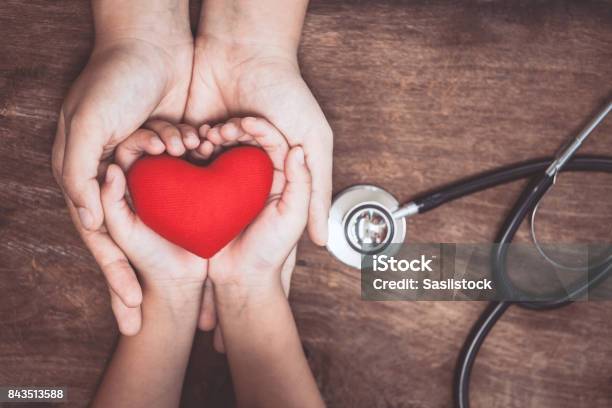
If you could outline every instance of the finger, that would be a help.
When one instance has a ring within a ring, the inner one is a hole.
[[[124,141],[117,146],[115,153],[115,162],[121,167],[124,172],[128,171],[132,164],[144,154],[159,155],[165,151],[165,146],[157,133],[148,129],[139,129],[131,135]]]
[[[100,200],[100,193],[97,178],[98,168],[103,152],[104,146],[109,138],[99,132],[93,121],[76,113],[68,124],[66,131],[66,141],[62,167],[61,184],[63,190],[76,210],[80,226],[87,230],[94,231],[101,227],[103,220],[103,213]]]
[[[106,232],[101,230],[92,232],[81,229],[80,232],[83,240],[93,255],[98,265],[99,265],[108,284],[113,291],[127,307],[138,307],[142,302],[142,289],[135,273],[126,256],[113,240]],[[74,207],[69,206],[71,213],[74,219]]]
[[[79,231],[83,240],[93,255],[107,282],[111,293],[111,305],[121,333],[128,335],[136,334],[140,329],[140,307],[143,296],[140,284],[133,269],[129,263],[125,255],[117,246],[107,233],[99,231],[91,232],[81,229]],[[75,208],[69,203],[69,208],[72,218],[77,217]]]
[[[190,157],[196,160],[206,160],[209,158],[200,154],[197,150],[193,150],[188,153]]]
[[[333,137],[330,129],[321,132],[326,134],[315,143],[309,143],[304,145],[305,156],[308,167],[312,174],[312,193],[310,203],[309,212],[308,231],[310,236],[314,243],[322,246],[326,244],[328,236],[327,226],[332,193],[332,177]]]
[[[278,212],[282,218],[284,218],[296,228],[305,226],[308,213],[309,200],[311,192],[311,177],[305,163],[303,149],[299,146],[291,149],[287,156],[285,167],[286,183],[284,190],[277,205]]]
[[[245,136],[244,130],[242,129],[241,122],[241,118],[233,118],[219,127],[219,132],[223,141],[223,146],[228,146],[233,145],[238,143],[238,139]]]
[[[214,300],[214,290],[212,282],[210,279],[206,279],[205,283],[201,310],[199,318],[198,326],[201,330],[205,331],[209,331],[215,328],[217,324],[216,311]]]
[[[208,133],[208,132],[211,128],[211,126],[207,124],[202,124],[198,129],[198,134],[200,138],[200,139],[205,140]]]
[[[140,332],[142,324],[141,306],[133,307],[128,307],[122,302],[120,298],[113,290],[109,288],[111,300],[111,307],[116,318],[120,333],[126,336],[133,336]]]
[[[260,146],[261,146],[271,159],[275,171],[273,181],[270,194],[274,196],[281,194],[285,187],[285,174],[284,170],[286,157],[289,150],[289,146],[285,138],[279,130],[269,122],[263,118],[248,117],[241,119],[241,125],[245,132],[244,136],[249,136]]]
[[[176,126],[180,131],[184,146],[188,149],[191,150],[195,149],[199,146],[200,142],[197,131],[193,126],[186,124],[180,124]]]
[[[211,127],[207,124],[203,124],[198,129],[198,134],[200,141],[200,143],[196,150],[191,154],[195,159],[205,160],[209,159],[212,154],[214,150],[214,146],[211,142],[206,139],[207,134]]]
[[[64,114],[62,110],[59,117],[55,140],[53,144],[52,151],[52,167],[53,175],[58,185],[62,186],[62,178],[64,157],[66,141],[65,127],[64,118]]]
[[[208,159],[213,154],[214,150],[214,146],[210,141],[206,140],[204,140],[200,145],[197,150],[197,153],[201,155],[203,158]]]
[[[165,263],[170,258],[159,255],[167,252],[172,245],[158,236],[155,232],[145,225],[129,206],[126,200],[126,180],[124,174],[117,165],[111,164],[108,168],[105,182],[102,188],[102,200],[105,217],[105,223],[111,237],[124,252],[137,269],[156,263]]]
[[[200,128],[200,135],[204,140],[201,145],[204,153],[210,155],[208,156],[213,156],[217,154],[222,151],[224,147],[236,144],[235,142],[227,142],[221,134],[221,130],[224,125],[223,123],[220,123],[211,128],[210,126],[204,125]]]
[[[226,351],[223,337],[221,329],[222,328],[218,325],[215,330],[214,332],[213,339],[213,345],[215,350],[219,353],[225,353]]]
[[[278,198],[279,195],[282,194],[286,184],[285,173],[282,171],[275,169],[274,168],[272,184],[270,191],[270,199]]]
[[[283,264],[281,271],[281,283],[285,294],[287,298],[289,297],[290,287],[291,278],[295,267],[296,256],[297,244],[291,251],[289,255]]]
[[[138,221],[135,215],[130,208],[125,198],[126,190],[126,182],[124,174],[116,165],[112,164],[108,167],[105,181],[101,191],[102,203],[106,218],[106,225],[112,237],[123,247],[123,241],[129,241],[129,237],[135,228]]]
[[[210,140],[202,140],[196,151],[197,153],[205,159],[208,159],[214,153],[215,149],[215,147]]]
[[[252,136],[255,141],[264,149],[269,156],[275,168],[283,172],[286,157],[289,150],[289,146],[285,138],[279,130],[269,122],[263,118],[246,117],[241,120],[241,125],[245,133]]]
[[[83,240],[103,272],[109,286],[127,307],[138,307],[142,302],[142,289],[134,271],[129,262],[126,256],[104,229],[94,231],[90,231],[80,228],[78,230]],[[76,210],[74,206],[71,202],[67,200],[70,214],[73,219],[77,218]]]
[[[223,143],[223,139],[221,135],[220,130],[221,124],[218,124],[211,128],[210,128],[206,134],[206,139],[211,142],[214,146],[221,146]]]
[[[167,153],[173,156],[180,156],[184,154],[186,150],[183,141],[181,133],[178,128],[169,122],[157,119],[155,120],[151,120],[145,123],[144,127],[157,133],[165,144]]]

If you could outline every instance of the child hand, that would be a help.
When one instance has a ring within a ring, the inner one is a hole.
[[[112,238],[124,252],[141,276],[145,293],[153,293],[168,300],[178,300],[197,296],[199,303],[207,268],[206,260],[195,255],[161,237],[142,222],[138,216],[132,211],[126,200],[126,180],[124,172],[144,153],[156,155],[166,152],[174,156],[182,155],[187,151],[199,147],[200,142],[195,129],[187,125],[175,126],[163,121],[156,120],[148,122],[145,129],[139,129],[117,147],[115,155],[116,164],[112,164],[108,167],[105,181],[102,187],[101,196],[106,225]]]
[[[289,149],[283,136],[275,127],[263,119],[247,118],[234,120],[206,131],[207,142],[215,145],[215,149],[239,142],[259,143],[268,153],[275,169],[270,197],[264,209],[250,225],[230,243],[209,260],[208,281],[213,281],[214,297],[220,324],[215,332],[215,349],[227,349],[232,378],[238,398],[238,405],[277,406],[324,406],[306,360],[289,304],[286,297],[290,275],[294,265],[296,244],[306,226],[311,188],[311,179],[301,146]],[[287,391],[270,393],[270,389]],[[205,299],[212,298],[205,293]]]
[[[194,127],[186,124],[181,124],[175,125],[169,122],[157,119],[148,121],[139,129],[118,145],[115,151],[115,162],[122,168],[124,172],[128,171],[132,164],[144,154],[157,155],[164,153],[177,157],[181,156],[188,152],[194,157],[199,158],[208,157],[212,151],[212,146],[202,146],[198,133]],[[200,128],[201,131],[206,131],[209,127],[205,125]],[[202,151],[205,155],[198,154],[198,151]],[[210,153],[207,151],[210,147]]]
[[[282,134],[266,120],[258,118],[231,119],[227,124],[217,126],[204,132],[200,131],[200,136],[205,135],[207,142],[211,142],[215,147],[232,145],[239,142],[256,144],[262,146],[270,156],[275,169],[270,198],[265,208],[253,222],[236,238],[209,260],[209,279],[213,282],[218,308],[225,299],[218,294],[227,290],[233,292],[227,301],[234,305],[279,293],[283,296],[283,280],[288,288],[288,283],[293,266],[295,253],[294,249],[306,225],[307,220],[310,192],[310,174],[305,164],[302,147],[296,147],[290,150]],[[205,298],[210,299],[211,288],[207,285]],[[216,347],[221,346],[217,340]]]

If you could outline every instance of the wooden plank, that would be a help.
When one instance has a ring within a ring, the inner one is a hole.
[[[612,1],[477,2],[467,1],[315,1],[310,5],[300,55],[303,73],[324,109],[335,132],[334,190],[362,182],[380,184],[403,200],[459,177],[514,161],[553,153],[609,95],[612,75]],[[0,274],[0,384],[69,385],[72,406],[85,406],[92,395],[115,341],[116,331],[103,278],[72,227],[60,193],[50,174],[49,158],[58,111],[65,92],[86,61],[92,42],[91,16],[87,1],[4,0],[0,6]],[[303,239],[290,297],[303,341],[324,396],[330,407],[450,407],[452,371],[463,338],[485,304],[438,302],[361,302],[358,272],[339,264],[324,250]],[[542,314],[512,308],[495,329],[477,361],[472,389],[474,407],[606,407],[612,405],[611,371],[612,335],[607,302],[592,302]],[[542,240],[609,241],[612,218],[612,184],[607,176],[563,176],[541,208]],[[408,237],[415,242],[490,242],[522,184],[473,195],[410,221]],[[183,398],[183,406],[229,406],[233,398],[225,359],[210,350],[210,335],[197,335]],[[612,125],[609,120],[586,145],[584,152],[612,154]],[[528,240],[526,229],[518,237]],[[192,3],[194,16],[200,6]]]

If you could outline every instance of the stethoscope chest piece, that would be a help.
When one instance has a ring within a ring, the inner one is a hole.
[[[400,206],[396,198],[386,191],[373,185],[355,185],[340,192],[335,198],[331,206],[328,224],[329,234],[327,248],[338,260],[352,267],[360,268],[362,257],[367,255],[382,254],[391,255],[396,252],[399,246],[390,244],[400,244],[404,242],[406,231],[406,223],[405,218],[394,218],[392,214]]]

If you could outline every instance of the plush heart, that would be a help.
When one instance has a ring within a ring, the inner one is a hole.
[[[210,258],[241,232],[262,210],[268,198],[272,184],[273,166],[267,154],[258,148],[247,146],[240,146],[224,152],[209,165],[205,167],[197,166],[184,160],[166,155],[144,157],[136,162],[129,171],[128,182],[130,193],[135,210],[144,223],[166,239],[204,258]]]

